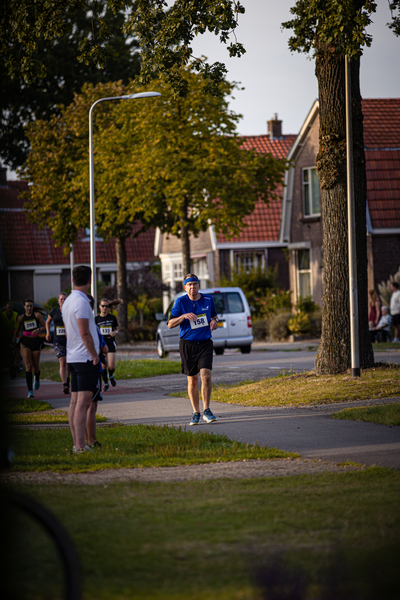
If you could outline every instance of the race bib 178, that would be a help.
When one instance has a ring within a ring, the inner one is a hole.
[[[208,320],[206,314],[199,314],[201,315],[197,315],[197,317],[196,321],[190,321],[191,329],[195,329],[208,326]]]

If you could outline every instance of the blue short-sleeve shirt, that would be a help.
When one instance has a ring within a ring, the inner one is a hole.
[[[196,301],[191,300],[188,295],[181,296],[176,300],[171,312],[171,317],[175,318],[187,313],[194,313],[197,317],[197,321],[192,321],[185,319],[180,326],[180,338],[190,341],[204,341],[211,338],[211,332],[210,325],[211,319],[217,316],[217,314],[212,296],[200,294],[200,299]]]

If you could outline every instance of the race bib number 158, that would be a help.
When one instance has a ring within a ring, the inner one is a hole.
[[[195,329],[208,326],[208,320],[206,314],[200,314],[202,315],[197,315],[197,317],[196,321],[190,321],[191,329]]]

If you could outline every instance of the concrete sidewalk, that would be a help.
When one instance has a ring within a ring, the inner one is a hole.
[[[185,387],[185,379],[180,375],[169,375],[152,378],[120,381],[116,387],[103,394],[104,400],[100,402],[98,411],[113,421],[128,424],[154,424],[188,428],[192,433],[210,431],[221,434],[245,443],[264,445],[298,453],[307,458],[322,459],[333,462],[351,461],[367,465],[378,465],[400,469],[400,428],[360,422],[331,419],[330,415],[346,407],[391,402],[399,402],[400,398],[395,398],[302,408],[270,408],[250,407],[214,402],[210,405],[218,421],[210,425],[201,420],[200,426],[190,427],[191,409],[189,400],[167,395]],[[55,408],[68,409],[69,397],[62,394],[61,385],[43,381],[40,390],[35,396],[39,399],[47,399]],[[10,384],[10,393],[16,397],[24,397],[26,391],[23,380],[16,380]]]

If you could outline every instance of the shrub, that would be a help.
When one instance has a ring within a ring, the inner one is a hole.
[[[267,321],[264,319],[255,319],[257,320],[253,320],[253,336],[255,341],[265,341],[265,340],[267,336]]]
[[[305,334],[310,332],[310,318],[308,313],[301,310],[296,312],[296,314],[292,316],[288,322],[288,327],[290,331],[294,334]]]
[[[133,325],[128,325],[128,334],[130,342],[151,341],[155,340],[157,328],[157,323],[146,323],[141,327],[136,323]]]
[[[271,314],[267,322],[268,336],[271,341],[283,341],[289,336],[290,332],[288,328],[288,323],[292,316],[293,316],[291,312],[284,308],[282,309],[278,309],[276,313]]]
[[[291,301],[291,292],[284,290],[268,290],[266,294],[258,300],[259,311],[260,315],[267,319],[268,319],[270,315],[281,309],[291,310],[292,306]]]

